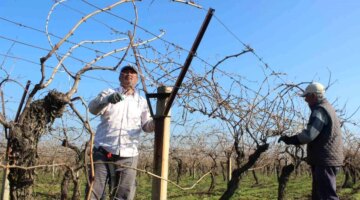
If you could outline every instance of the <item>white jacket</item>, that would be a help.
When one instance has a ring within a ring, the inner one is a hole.
[[[147,103],[145,99],[139,95],[138,91],[135,91],[134,95],[126,95],[125,99],[115,104],[108,103],[108,99],[109,95],[115,92],[123,92],[122,88],[114,89],[108,89],[103,91],[94,99],[89,104],[89,110],[92,114],[101,115],[101,121],[97,128],[95,136],[94,144],[97,148],[101,146],[109,152],[116,155],[120,155],[120,157],[133,157],[138,155],[138,151],[137,147],[139,142],[139,135],[141,131],[150,132],[154,131],[154,123],[150,115]]]

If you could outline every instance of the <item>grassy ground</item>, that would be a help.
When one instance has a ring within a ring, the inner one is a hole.
[[[233,197],[233,199],[252,200],[277,199],[277,184],[275,176],[267,177],[265,176],[259,177],[259,184],[255,185],[254,179],[250,176],[246,176],[240,184],[240,188]],[[190,200],[201,199],[212,200],[219,199],[221,195],[222,195],[226,188],[226,183],[218,176],[216,187],[210,194],[207,192],[210,184],[210,179],[205,179],[198,185],[192,190],[188,191],[184,191],[179,189],[172,185],[169,185],[168,195],[168,199],[185,200]],[[289,183],[288,190],[289,190],[288,199],[307,199],[303,197],[308,196],[311,187],[309,177],[299,177],[296,181]],[[151,196],[144,191],[140,190],[137,193],[137,199],[143,199],[141,200],[149,199]],[[183,182],[179,185],[186,186],[190,186],[195,181],[188,180]],[[140,178],[139,185],[141,189],[141,184],[145,184],[145,180]]]
[[[256,185],[251,173],[249,176],[245,176],[240,184],[240,187],[232,199],[237,200],[252,200],[277,199],[277,183],[275,175],[265,176],[258,174],[259,184]],[[210,193],[207,192],[210,184],[210,176],[204,179],[191,190],[183,190],[171,184],[168,184],[168,199],[179,200],[196,200],[200,199],[205,200],[213,200],[218,199],[222,195],[226,188],[226,183],[223,181],[221,176],[218,176],[216,180],[216,185],[214,190]],[[60,199],[61,174],[53,177],[51,173],[38,173],[38,178],[35,185],[36,199]],[[311,188],[311,177],[307,175],[297,177],[293,176],[288,183],[286,200],[296,200],[309,199]],[[146,175],[142,175],[137,179],[138,183],[136,198],[138,200],[147,200],[151,199],[151,189],[152,179]],[[343,189],[339,188],[338,191],[341,200],[360,200],[360,183],[352,187],[356,189]],[[180,181],[179,185],[183,187],[190,187],[197,181],[185,176]],[[340,187],[343,180],[343,176],[341,173],[338,177],[337,182],[338,187]],[[81,194],[83,199],[85,184],[85,178],[81,179],[82,187]],[[69,191],[69,198],[71,194]]]

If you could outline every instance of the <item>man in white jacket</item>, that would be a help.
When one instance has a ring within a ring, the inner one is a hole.
[[[91,195],[91,199],[105,199],[106,183],[110,183],[111,192],[111,196],[117,199],[130,200],[134,198],[136,186],[135,180],[136,176],[136,170],[132,169],[137,167],[139,135],[142,130],[145,132],[154,132],[154,123],[150,115],[147,103],[145,99],[141,97],[135,87],[138,81],[138,71],[132,66],[128,65],[121,68],[119,79],[120,83],[120,87],[116,89],[108,89],[103,91],[94,99],[89,104],[89,110],[92,114],[101,116],[101,121],[97,128],[94,143],[94,150],[93,154],[94,162],[109,162],[103,163],[95,164],[95,181]],[[130,166],[130,168],[118,166],[120,165]],[[110,172],[115,171],[115,173]]]

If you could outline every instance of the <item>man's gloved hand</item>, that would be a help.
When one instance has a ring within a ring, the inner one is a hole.
[[[278,144],[281,140],[282,141],[286,144],[288,145],[290,144],[295,145],[299,145],[300,143],[300,142],[297,137],[296,135],[290,137],[285,135],[283,136],[281,136],[278,140]]]
[[[285,143],[286,144],[288,144],[288,141],[289,137],[285,135],[286,136],[282,136],[278,139],[278,143],[282,142],[281,141]]]
[[[114,94],[113,92],[110,96],[109,94],[108,101],[110,103],[115,104],[123,100],[124,100],[124,96],[119,92],[115,92]]]

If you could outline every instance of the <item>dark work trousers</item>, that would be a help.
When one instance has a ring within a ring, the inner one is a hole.
[[[114,162],[114,164],[104,163],[94,163],[95,177],[94,183],[91,195],[91,200],[106,200],[106,185],[109,184],[110,188],[111,199],[122,200],[130,200],[134,199],[136,188],[136,181],[135,183],[136,175],[136,170],[118,166],[119,165],[129,166],[136,169],[138,157],[129,157],[111,158],[107,158],[105,154],[95,149],[94,148],[93,157],[94,162]],[[87,185],[86,191],[87,193],[89,189]]]
[[[336,175],[339,171],[339,167],[331,166],[311,166],[312,172],[312,200],[338,200],[339,198],[336,193]]]

